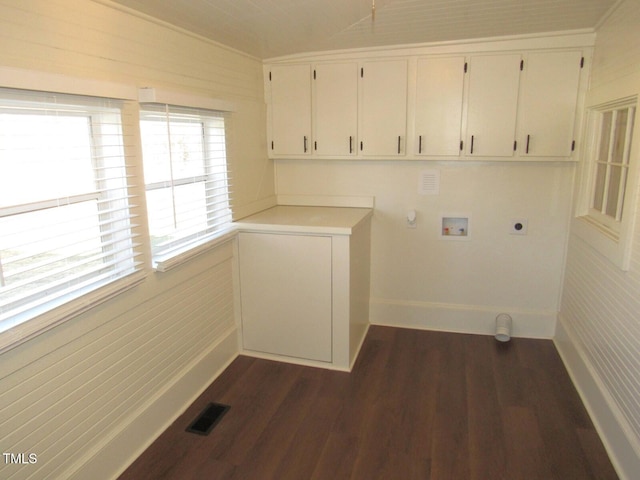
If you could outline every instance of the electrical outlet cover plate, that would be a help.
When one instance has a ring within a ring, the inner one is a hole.
[[[510,225],[510,234],[515,235],[527,235],[528,223],[527,219],[517,218],[511,220]]]

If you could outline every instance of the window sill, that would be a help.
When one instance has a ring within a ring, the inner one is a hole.
[[[159,257],[154,261],[153,267],[156,272],[166,272],[178,266],[207,251],[223,244],[235,238],[237,230],[234,226],[207,237],[197,242],[191,243],[178,252],[173,253],[169,256]]]
[[[23,314],[11,317],[0,324],[1,329],[0,336],[0,354],[12,349],[29,340],[87,311],[92,308],[105,302],[141,284],[146,278],[145,272],[139,271],[114,282],[95,289],[90,289],[71,299],[64,299],[56,305],[46,304],[42,305],[40,312],[28,311]]]
[[[573,219],[571,227],[572,232],[608,260],[621,270],[625,271],[629,270],[631,243],[625,240],[627,236],[617,233],[589,216],[581,216]]]

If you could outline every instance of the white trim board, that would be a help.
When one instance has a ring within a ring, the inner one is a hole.
[[[612,463],[621,480],[628,480],[635,479],[640,471],[640,445],[634,445],[631,440],[632,435],[627,433],[626,423],[622,414],[615,406],[614,402],[597,376],[593,371],[584,353],[575,340],[563,317],[558,315],[557,331],[553,341],[576,388],[606,449]]]
[[[372,298],[370,306],[370,323],[376,325],[394,326],[398,327],[472,334],[495,335],[495,317],[501,313],[508,313],[513,319],[512,337],[552,339],[555,332],[557,312],[515,309],[507,306],[486,306],[424,302],[417,302]]]

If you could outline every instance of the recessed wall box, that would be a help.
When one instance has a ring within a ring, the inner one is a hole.
[[[455,215],[449,216],[441,216],[441,238],[460,239],[467,239],[469,236],[469,229],[470,225],[469,216]]]

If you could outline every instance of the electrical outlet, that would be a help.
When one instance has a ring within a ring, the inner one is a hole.
[[[510,225],[510,234],[515,235],[527,235],[528,225],[528,219],[516,218],[518,219],[512,219]]]

